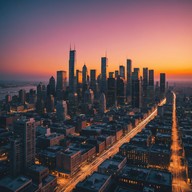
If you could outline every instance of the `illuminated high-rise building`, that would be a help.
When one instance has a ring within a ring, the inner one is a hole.
[[[76,50],[71,50],[70,48],[69,59],[69,88],[70,92],[74,92],[75,74],[75,70],[76,58]]]
[[[12,149],[10,156],[11,170],[13,176],[18,176],[18,175],[23,173],[26,172],[27,168],[34,164],[35,160],[35,136],[36,130],[35,121],[33,118],[27,119],[24,117],[23,117],[14,122],[14,139],[11,143],[12,147],[13,151]]]

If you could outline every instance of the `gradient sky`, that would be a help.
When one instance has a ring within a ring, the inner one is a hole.
[[[9,79],[48,80],[52,75],[55,76],[57,70],[64,70],[68,71],[68,64],[70,44],[76,48],[77,54],[77,69],[82,69],[83,64],[86,63],[88,70],[96,68],[99,75],[100,71],[100,58],[107,53],[108,61],[108,71],[112,71],[118,69],[119,65],[125,65],[127,57],[132,59],[133,67],[147,67],[154,70],[157,77],[161,71],[167,73],[168,80],[192,80],[192,0],[98,0],[51,0],[30,1],[26,0],[20,1],[0,0],[0,79]]]

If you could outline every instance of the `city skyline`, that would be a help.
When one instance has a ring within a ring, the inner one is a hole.
[[[56,78],[56,71],[62,70],[67,71],[67,78],[69,78],[68,66],[69,58],[68,54],[71,44],[72,50],[75,46],[77,53],[76,69],[81,70],[83,65],[86,64],[89,75],[91,69],[96,69],[99,76],[100,70],[100,59],[107,54],[108,62],[108,72],[118,70],[120,65],[126,66],[126,59],[131,59],[133,67],[154,69],[155,74],[155,78],[159,80],[159,73],[166,73],[168,80],[192,81],[192,63],[190,46],[192,42],[191,36],[192,32],[191,11],[192,3],[186,0],[181,2],[177,1],[159,2],[148,1],[144,3],[140,0],[132,2],[128,1],[124,2],[107,1],[103,2],[99,1],[95,2],[84,1],[80,2],[59,1],[54,4],[49,1],[45,2],[27,2],[1,1],[1,17],[0,21],[1,31],[0,38],[1,42],[0,49],[0,72],[1,80],[48,80],[52,75]]]

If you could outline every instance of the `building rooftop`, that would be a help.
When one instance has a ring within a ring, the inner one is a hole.
[[[24,186],[26,186],[32,183],[32,180],[27,178],[28,177],[22,176],[20,176],[14,179],[10,178],[11,177],[6,177],[1,180],[0,181],[0,189],[1,187],[5,187],[5,188],[10,190],[11,191],[17,191],[23,187]]]
[[[147,181],[151,183],[157,184],[161,184],[162,186],[162,184],[167,186],[171,186],[172,184],[172,176],[170,172],[161,171],[152,169],[151,168],[150,173],[147,178]]]
[[[47,170],[49,169],[41,165],[33,165],[29,168],[32,170],[37,172],[41,172],[45,170],[49,171]]]
[[[94,173],[83,181],[77,184],[77,187],[80,187],[86,189],[90,189],[94,191],[99,191],[104,184],[109,180],[111,179],[111,176],[103,174],[96,172],[94,172]]]
[[[80,150],[76,149],[71,149],[69,148],[64,151],[61,151],[58,153],[62,153],[68,156],[72,156],[76,154],[76,153],[80,153]]]

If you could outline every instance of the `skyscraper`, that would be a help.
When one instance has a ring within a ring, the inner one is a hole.
[[[119,74],[119,71],[117,70],[115,70],[115,78],[117,78]]]
[[[154,84],[154,70],[149,70],[149,83],[147,89],[147,102],[148,104],[153,103],[154,103],[155,99]]]
[[[126,94],[128,95],[126,95],[128,99],[128,101],[131,101],[132,93],[132,61],[129,59],[127,59],[127,85]]]
[[[88,83],[87,79],[88,73],[86,65],[84,64],[83,68],[82,69],[83,85],[84,84]]]
[[[143,72],[142,87],[142,105],[143,107],[147,107],[147,95],[148,81],[148,68],[143,68]]]
[[[132,73],[132,107],[135,108],[140,108],[141,106],[141,83],[139,77],[140,77],[139,72],[139,68],[134,68],[134,71]]]
[[[107,57],[102,57],[101,60],[101,86],[100,91],[104,93],[106,93],[107,89],[107,61],[108,61]]]
[[[76,50],[70,50],[69,57],[69,88],[70,92],[74,92],[74,85],[75,81],[74,83],[75,75],[75,71],[76,57]]]
[[[148,68],[143,68],[143,90],[146,91],[147,90],[148,82]]]
[[[166,78],[165,73],[160,73],[160,92],[161,96],[165,96],[165,92]]]
[[[154,70],[149,70],[149,86],[154,86]]]
[[[116,83],[115,78],[111,77],[109,77],[107,81],[107,85],[108,89],[107,90],[107,106],[110,107],[115,106],[116,100]]]
[[[121,65],[119,66],[120,78],[121,76],[124,80],[125,78],[125,66]]]
[[[56,92],[57,98],[58,100],[62,100],[63,98],[63,91],[67,90],[66,89],[67,82],[67,78],[66,71],[57,71],[57,81]]]
[[[22,104],[24,104],[26,100],[26,91],[24,89],[20,89],[22,90],[19,90],[19,102]]]
[[[125,82],[124,78],[123,78],[119,76],[118,77],[116,80],[116,96],[117,104],[119,105],[123,105],[125,104],[126,96],[126,89]]]
[[[100,101],[99,99],[100,105],[100,109],[99,109],[101,113],[105,113],[106,109],[106,100],[105,95],[103,92],[100,97]]]
[[[90,70],[90,87],[93,91],[95,96],[97,96],[97,84],[96,75],[96,71],[97,70],[94,69]]]
[[[53,76],[49,79],[49,83],[47,87],[47,95],[51,95],[55,96],[55,78]]]
[[[56,115],[58,120],[62,121],[66,119],[67,115],[67,105],[66,101],[62,100],[61,100],[57,102],[56,107]]]
[[[13,168],[12,172],[15,175],[23,173],[29,167],[34,164],[35,160],[35,131],[36,127],[35,125],[35,121],[33,118],[27,119],[25,117],[21,117],[23,118],[17,120],[14,124],[14,133],[15,141],[12,142],[13,151],[11,153],[11,164],[13,165],[12,170]],[[15,162],[18,161],[20,162]]]

